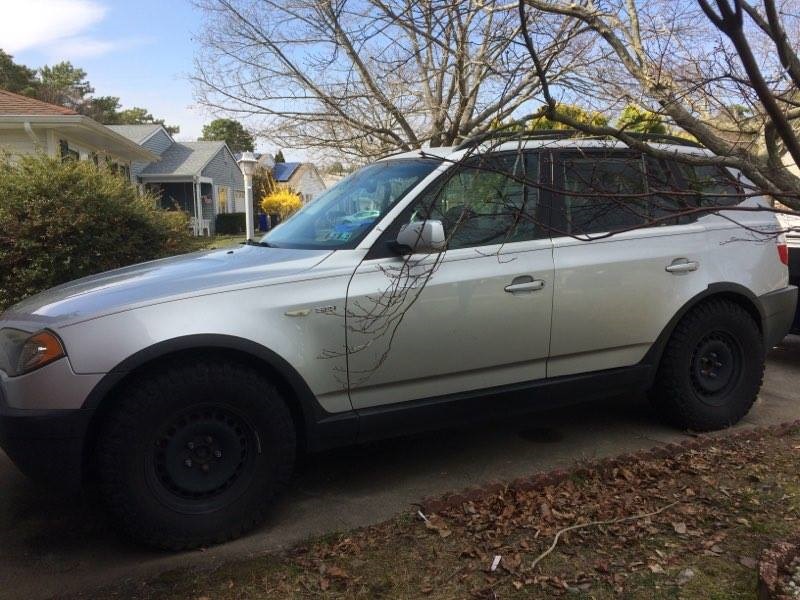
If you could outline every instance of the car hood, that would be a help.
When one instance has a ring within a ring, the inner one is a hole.
[[[300,250],[251,246],[242,246],[195,253],[148,262],[87,277],[55,287],[26,299],[8,309],[1,317],[8,321],[30,321],[43,324],[64,324],[149,304],[215,291],[223,291],[297,274],[312,268],[332,253],[328,250]]]

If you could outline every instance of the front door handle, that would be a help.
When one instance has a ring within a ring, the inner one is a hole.
[[[509,293],[530,292],[540,290],[544,287],[546,281],[534,279],[530,276],[521,276],[514,279],[511,284],[505,286],[504,290]]]
[[[699,268],[699,262],[695,261],[690,261],[684,258],[678,258],[665,268],[666,271],[672,273],[685,273],[695,271]]]

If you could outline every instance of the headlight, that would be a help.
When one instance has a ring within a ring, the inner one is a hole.
[[[0,369],[4,371],[10,376],[15,376],[24,374],[39,368],[65,356],[66,354],[60,339],[52,332],[44,330],[32,334],[14,329],[1,329],[0,334]]]

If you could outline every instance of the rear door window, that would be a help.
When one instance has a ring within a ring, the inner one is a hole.
[[[682,224],[693,222],[698,217],[697,213],[690,212],[697,207],[697,197],[682,184],[678,177],[678,172],[666,161],[648,156],[645,156],[645,166],[648,191],[649,214],[655,226]]]
[[[561,186],[561,200],[556,210],[556,222],[566,229],[568,236],[625,230],[645,225],[648,220],[647,188],[644,176],[642,158],[633,154],[612,156],[607,153],[568,154],[563,152],[559,165],[559,176],[556,184]]]

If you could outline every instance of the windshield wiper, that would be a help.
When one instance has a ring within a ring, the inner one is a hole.
[[[263,247],[268,247],[272,248],[276,247],[267,242],[249,239],[244,241],[240,242],[241,245],[247,245]]]

